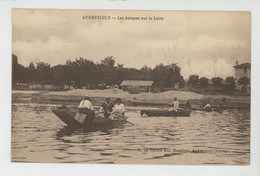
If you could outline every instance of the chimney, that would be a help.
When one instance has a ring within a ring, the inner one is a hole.
[[[237,60],[236,61],[236,65],[238,65],[239,64]]]

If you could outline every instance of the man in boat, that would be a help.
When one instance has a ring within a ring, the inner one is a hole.
[[[108,96],[105,101],[102,105],[103,110],[104,114],[104,117],[107,118],[108,118],[113,110],[113,105],[114,107],[113,103],[110,102],[110,98]]]
[[[120,98],[117,98],[114,103],[115,103],[114,107],[113,108],[113,112],[112,110],[110,117],[108,117],[112,119],[116,120],[115,119],[119,120],[123,120],[127,119],[125,117],[125,107]]]
[[[85,114],[85,116],[82,122],[80,121],[84,127],[85,126],[86,126],[91,124],[95,117],[95,115],[94,111],[93,106],[90,100],[90,96],[89,95],[85,95],[84,100],[81,101],[78,107],[78,111],[76,112],[78,112],[74,118],[76,117],[80,117],[82,116],[77,114],[81,114],[79,113],[84,114]]]
[[[84,100],[81,101],[78,107],[78,112],[80,113],[84,113],[90,110],[93,111],[94,111],[93,106],[90,100],[90,96],[89,95],[85,95]]]
[[[169,111],[173,111],[177,112],[177,111],[179,107],[179,102],[177,98],[175,97],[173,102],[169,104],[173,106],[173,107],[169,109]]]

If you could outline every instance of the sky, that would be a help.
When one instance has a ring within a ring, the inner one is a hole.
[[[18,62],[27,67],[29,63],[46,62],[52,65],[65,64],[67,60],[72,60],[81,57],[97,62],[109,56],[113,56],[118,64],[122,64],[126,67],[140,68],[145,65],[152,68],[161,63],[166,64],[177,63],[181,68],[181,73],[186,79],[192,74],[197,74],[201,77],[221,77],[234,76],[234,67],[236,60],[240,63],[251,62],[251,16],[250,12],[218,12],[196,11],[113,11],[67,10],[36,10],[14,9],[12,13],[12,48],[13,52],[18,58]],[[110,19],[89,19],[88,16],[110,16]],[[139,20],[126,19],[126,17],[139,17]],[[141,19],[141,17],[147,17],[147,19]]]

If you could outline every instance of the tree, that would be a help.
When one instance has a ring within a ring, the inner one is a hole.
[[[35,83],[36,82],[38,78],[37,79],[36,69],[32,61],[26,69],[27,81],[29,83]]]
[[[45,71],[49,69],[50,68],[50,64],[42,62],[40,62],[36,63],[37,66],[36,67],[38,71]],[[32,66],[31,65],[31,67],[32,67]],[[34,66],[33,65],[33,67],[34,67]]]
[[[12,54],[12,81],[13,87],[15,83],[28,83],[28,73],[27,68],[26,68],[18,63],[18,57],[16,55]]]
[[[175,83],[179,83],[180,87],[184,85],[184,80],[180,73],[181,69],[176,63],[165,65],[161,64],[157,65],[153,70],[147,66],[142,67],[141,69],[131,68],[126,68],[121,64],[117,64],[115,67],[115,60],[111,55],[102,60],[98,63],[94,63],[94,62],[81,57],[74,60],[67,60],[66,64],[53,66],[51,67],[49,63],[39,62],[35,64],[31,62],[29,66],[25,67],[19,64],[17,57],[13,54],[13,83],[21,82],[22,83],[27,83],[50,84],[55,85],[61,89],[66,85],[72,85],[78,88],[86,87],[90,89],[97,88],[99,84],[106,85],[111,85],[120,84],[123,80],[127,79],[134,80],[153,80],[158,87],[162,90],[166,87],[173,87]]]
[[[117,76],[117,80],[116,84],[118,85],[124,80],[125,76],[125,70],[124,72],[125,69],[123,64],[117,64],[116,70]]]
[[[151,78],[155,83],[155,85],[159,86],[162,92],[164,88],[169,87],[173,87],[174,85],[174,83],[180,83],[180,85],[182,85],[184,84],[184,80],[182,76],[180,74],[180,70],[181,70],[179,66],[176,65],[178,64],[173,64],[167,65],[165,66],[161,63],[154,68],[151,73]]]
[[[227,85],[228,83],[227,87],[227,91],[232,92],[236,91],[235,90],[235,81],[234,77],[227,77],[226,80]]]
[[[75,82],[75,86],[78,88],[81,88],[85,86],[88,88],[96,87],[94,86],[97,85],[98,81],[98,76],[99,76],[97,72],[97,65],[92,61],[80,57],[79,59],[75,59],[75,62],[72,62],[72,65],[71,70],[73,73],[73,78]]]
[[[211,79],[212,83],[217,87],[219,87],[221,84],[222,78],[218,77],[215,77]]]
[[[148,67],[146,65],[144,66],[140,69],[140,74],[139,79],[144,80],[151,80],[151,75],[152,69]]]
[[[61,90],[65,87],[64,86],[68,81],[66,75],[66,65],[59,65],[55,66],[51,68],[52,84],[56,86],[57,87],[59,87],[57,88]]]
[[[166,70],[163,64],[161,62],[161,64],[156,66],[153,70],[152,74],[152,78],[155,82],[155,85],[159,87],[160,87],[160,88],[162,91],[165,86],[166,88],[166,80],[167,82],[166,73],[167,75]]]
[[[199,79],[200,86],[203,87],[207,87],[208,85],[208,83],[209,79],[205,77],[203,77]]]
[[[107,56],[105,59],[101,60],[101,65],[104,65],[110,67],[114,67],[115,61],[113,57],[114,56]]]
[[[32,61],[29,65],[28,69],[31,71],[34,71],[35,69],[35,67]]]
[[[172,81],[172,84],[177,83],[183,84],[182,83],[184,80],[182,76],[180,74],[181,69],[180,68],[176,63],[174,63],[166,66],[168,70],[170,75],[169,76],[169,80]]]
[[[50,68],[50,64],[42,62],[38,62],[37,64],[36,62],[36,70],[37,68],[36,73],[38,74],[36,74],[38,78],[37,81],[38,83],[43,84],[49,84],[51,81]]]
[[[250,83],[250,79],[246,78],[248,77],[243,77],[239,79],[238,80],[238,84],[241,85],[242,85],[242,91],[245,92],[247,91],[247,87]]]
[[[199,80],[199,76],[197,75],[190,75],[188,82],[189,87],[190,86],[194,86],[198,84]]]
[[[180,88],[185,86],[185,81],[182,75],[176,75],[174,79],[174,83],[179,83],[179,86]]]
[[[19,75],[18,70],[18,66],[19,68],[18,63],[18,59],[16,55],[12,54],[12,82],[13,86],[15,82],[16,84],[18,80],[17,81],[18,77],[18,73]]]

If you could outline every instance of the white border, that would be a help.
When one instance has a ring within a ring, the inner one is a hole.
[[[260,175],[260,122],[260,109],[257,105],[257,101],[260,97],[260,84],[256,75],[260,75],[260,69],[258,69],[260,65],[260,41],[260,9],[260,1],[256,0],[174,0],[166,0],[162,1],[156,0],[150,0],[146,2],[142,0],[97,0],[92,2],[89,0],[75,0],[71,1],[67,0],[60,1],[50,0],[0,0],[0,57],[1,61],[0,78],[0,106],[1,110],[0,135],[0,159],[1,175],[27,175],[25,176],[58,175],[68,176],[75,175],[128,175],[147,175],[151,176],[156,175],[195,175],[206,176],[225,175],[246,176],[244,175],[256,176]],[[11,133],[11,43],[11,8],[69,9],[85,9],[144,10],[186,10],[241,11],[251,11],[252,21],[252,61],[252,83],[251,122],[251,162],[250,166],[190,166],[168,165],[116,165],[72,164],[53,164],[19,163],[10,163]]]

